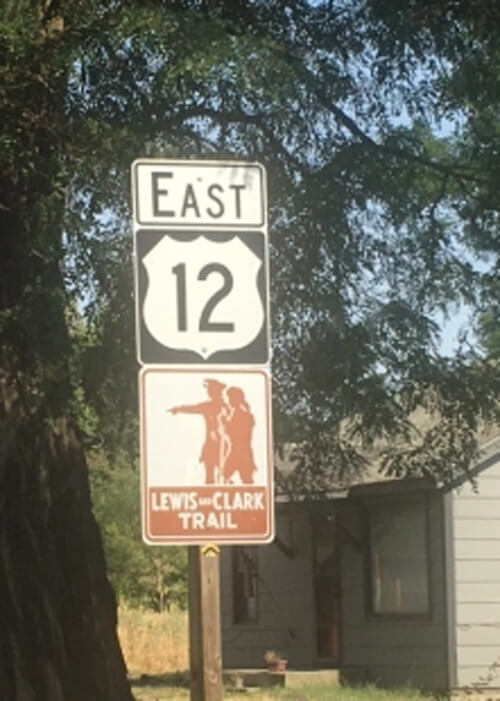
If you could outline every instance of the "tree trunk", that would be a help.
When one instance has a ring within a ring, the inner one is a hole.
[[[2,612],[0,630],[0,698],[10,701],[125,701],[132,698],[126,678],[125,669],[116,634],[116,609],[113,594],[106,578],[101,540],[91,509],[85,461],[75,433],[64,419],[44,428],[33,424],[3,376],[0,386],[1,445],[0,490],[2,502],[0,513],[0,596]]]
[[[87,470],[81,443],[69,417],[71,386],[69,375],[70,344],[65,321],[67,299],[61,273],[61,214],[49,168],[53,151],[51,142],[38,150],[40,160],[24,180],[19,175],[25,165],[0,167],[0,564],[0,700],[5,701],[129,701],[132,697],[116,633],[116,604],[106,576],[101,538],[91,510]]]

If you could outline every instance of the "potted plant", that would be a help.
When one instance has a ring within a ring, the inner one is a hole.
[[[287,660],[283,658],[282,654],[278,650],[270,649],[265,652],[264,658],[267,665],[268,671],[273,672],[285,672],[287,664]]]

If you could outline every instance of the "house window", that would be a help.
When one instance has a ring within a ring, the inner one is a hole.
[[[258,577],[257,562],[257,551],[256,547],[232,547],[233,597],[233,620],[235,624],[248,623],[255,623],[257,618]]]
[[[425,500],[420,498],[395,505],[387,503],[370,508],[370,558],[371,600],[372,612],[376,614],[409,615],[421,615],[429,612],[427,541],[427,513]]]

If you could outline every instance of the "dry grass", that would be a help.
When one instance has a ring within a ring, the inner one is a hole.
[[[182,671],[188,669],[188,628],[187,613],[173,609],[169,612],[157,613],[121,606],[119,610],[119,619],[118,632],[128,671],[132,676],[149,675],[161,675],[169,672]]]
[[[153,687],[133,686],[132,688],[136,701],[187,701],[190,697],[190,693],[188,689],[184,689],[171,687]],[[242,701],[242,697],[248,696],[251,701],[280,701],[276,695],[270,695],[267,693],[253,690],[247,694],[243,694],[239,692],[233,694],[229,691],[224,691],[224,701]],[[295,694],[292,696],[282,697],[281,701],[309,701],[312,698],[301,694]]]
[[[224,701],[241,701],[246,695],[249,701],[438,701],[429,697],[423,696],[414,691],[408,690],[401,690],[387,691],[370,686],[356,689],[324,686],[304,687],[291,689],[259,690],[252,690],[247,694],[233,693],[228,689],[224,694]],[[189,690],[170,687],[141,687],[133,688],[136,701],[186,701],[189,697]]]

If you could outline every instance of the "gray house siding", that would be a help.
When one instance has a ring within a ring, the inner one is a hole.
[[[285,545],[293,550],[294,557],[290,559],[274,544],[257,547],[258,585],[258,621],[253,624],[234,624],[233,619],[231,547],[222,548],[221,565],[221,602],[223,645],[223,664],[225,668],[262,668],[264,664],[264,654],[267,649],[278,649],[289,661],[289,666],[297,668],[312,668],[314,664],[315,641],[312,558],[311,545],[311,527],[303,511],[298,510],[277,517],[277,534]]]
[[[448,663],[447,656],[444,571],[444,554],[442,496],[433,492],[427,495],[428,512],[428,548],[430,611],[429,616],[397,619],[390,616],[374,616],[369,613],[367,602],[368,579],[367,572],[366,547],[362,547],[364,527],[361,514],[354,511],[344,518],[345,531],[350,536],[345,538],[341,549],[342,607],[342,638],[343,664],[346,678],[376,682],[385,685],[413,685],[429,689],[446,689]],[[386,508],[391,508],[389,499]]]
[[[452,545],[455,561],[455,629],[457,668],[457,687],[475,686],[500,687],[500,651],[500,460],[498,455],[481,466],[476,477],[476,485],[464,484],[453,495],[452,505],[454,526]]]

